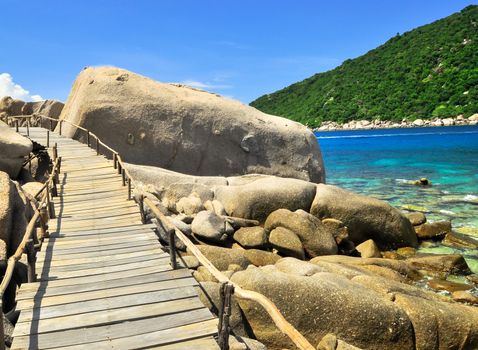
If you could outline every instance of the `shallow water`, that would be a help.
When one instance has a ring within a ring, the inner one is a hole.
[[[359,130],[348,131],[316,132],[324,159],[327,176],[327,183],[334,184],[361,194],[373,196],[387,201],[394,206],[404,210],[421,211],[425,213],[429,221],[444,220],[452,220],[453,229],[478,238],[478,126],[454,126],[448,127],[397,129]],[[473,271],[478,274],[478,250],[453,249],[439,245],[435,247],[424,248],[423,252],[438,253],[458,252],[463,253]],[[425,177],[433,183],[430,187],[411,186],[410,181]]]

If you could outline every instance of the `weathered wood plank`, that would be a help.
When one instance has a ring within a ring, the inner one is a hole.
[[[191,298],[176,300],[136,306],[127,306],[119,309],[115,309],[96,311],[83,314],[65,316],[48,319],[33,320],[32,322],[21,322],[16,324],[14,331],[14,336],[19,336],[31,334],[39,334],[49,332],[86,327],[105,325],[128,320],[140,319],[162,315],[203,308],[204,306],[196,296]]]
[[[161,281],[165,281],[191,277],[190,273],[187,269],[156,271],[147,273],[139,274],[133,276],[119,277],[115,279],[100,280],[78,284],[69,284],[62,281],[43,281],[22,285],[16,300],[24,300],[34,298],[39,298],[45,296],[53,296],[74,293],[79,293],[130,286],[145,283],[149,283]],[[60,284],[55,282],[64,282]]]
[[[192,286],[188,288],[178,288],[156,291],[151,291],[126,295],[110,296],[104,298],[59,305],[55,306],[43,306],[39,308],[25,309],[21,312],[17,325],[27,322],[67,316],[93,312],[105,311],[135,306],[151,304],[194,297],[198,294]]]
[[[184,324],[186,317],[190,323],[195,323],[211,319],[212,317],[208,310],[204,309],[198,309],[175,314],[160,316],[139,320],[134,320],[126,322],[104,326],[92,327],[88,333],[83,329],[79,329],[41,334],[36,335],[32,337],[24,336],[18,336],[14,338],[12,349],[38,348],[56,348],[74,345],[82,345],[86,348],[94,349],[94,347],[88,347],[89,343],[147,333],[169,328],[173,328]],[[192,347],[189,349],[196,349]]]
[[[197,323],[143,334],[127,337],[120,338],[87,344],[96,350],[111,349],[126,349],[145,348],[162,345],[170,344],[173,342],[179,343],[180,342],[212,335],[217,332],[217,324],[216,320],[210,320]],[[72,350],[84,348],[82,344],[77,346],[65,347],[64,349]]]
[[[36,297],[27,299],[19,300],[17,304],[17,310],[21,310],[66,304],[123,295],[126,295],[164,290],[170,290],[177,288],[193,287],[198,285],[198,282],[190,276],[168,280],[162,280],[149,283],[143,282],[145,283],[121,286],[114,288],[109,288],[82,292],[78,292],[62,294],[55,294],[55,291],[50,293],[50,289],[47,294],[43,295],[40,292]],[[56,291],[57,293],[61,293],[61,291]],[[70,292],[72,290],[66,290]]]
[[[134,262],[120,265],[106,266],[102,266],[99,263],[98,266],[89,268],[69,271],[61,270],[57,270],[53,268],[44,269],[42,270],[47,270],[40,274],[40,279],[52,279],[56,280],[68,278],[77,278],[86,276],[90,276],[104,274],[108,274],[113,272],[124,271],[146,267],[154,266],[165,265],[170,262],[166,253],[162,256],[156,257],[153,259],[138,262]]]

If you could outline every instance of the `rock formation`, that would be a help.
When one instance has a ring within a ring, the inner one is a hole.
[[[21,170],[23,163],[32,150],[33,146],[31,141],[12,130],[9,126],[2,122],[0,122],[0,171],[6,172],[12,178],[16,178]]]
[[[330,185],[318,184],[315,198],[311,208],[311,213],[321,219],[332,218],[342,221],[348,228],[349,233],[349,237],[356,245],[371,238],[382,250],[389,248],[395,248],[405,246],[409,246],[413,247],[417,246],[417,238],[413,228],[409,220],[402,213],[385,202],[371,197],[362,196],[335,186]]]
[[[95,67],[82,70],[75,83],[60,117],[87,128],[97,135],[107,144],[118,151],[126,161],[146,165],[152,165],[192,175],[240,175],[248,173],[258,173],[297,178],[317,183],[325,180],[322,159],[315,135],[303,125],[286,119],[265,114],[253,108],[220,96],[181,85],[164,84],[121,69],[109,67]],[[69,137],[85,137],[78,131],[64,123],[64,134]]]

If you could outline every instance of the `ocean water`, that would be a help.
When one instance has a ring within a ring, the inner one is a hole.
[[[454,230],[478,238],[478,126],[454,126],[448,127],[395,129],[360,130],[346,131],[316,132],[322,152],[326,170],[327,183],[337,185],[361,194],[368,195],[388,201],[392,205],[403,210],[418,211],[424,212],[429,221],[444,220],[451,220]],[[439,245],[421,249],[421,251],[435,253],[463,253],[473,271],[478,274],[478,252],[474,250],[463,250],[446,247]],[[425,176],[432,182],[431,186],[421,187],[409,183]]]

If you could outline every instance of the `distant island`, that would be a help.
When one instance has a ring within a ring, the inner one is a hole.
[[[302,123],[310,127],[318,127],[325,122],[345,124],[355,120],[375,120],[396,122],[434,119],[461,116],[467,118],[478,112],[478,5],[472,5],[450,16],[402,34],[398,34],[382,45],[357,58],[347,60],[335,69],[318,74],[273,93],[265,95],[253,101],[250,105],[264,112],[282,116]]]

